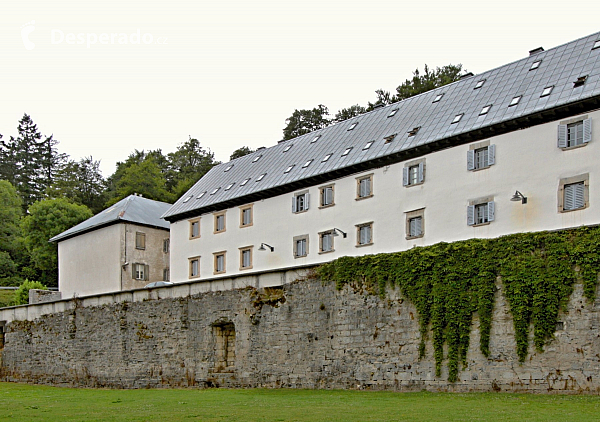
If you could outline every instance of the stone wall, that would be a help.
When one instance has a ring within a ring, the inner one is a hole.
[[[44,290],[38,289],[29,289],[29,304],[35,304],[51,302],[56,301],[61,299],[61,293],[57,291]]]
[[[303,280],[279,287],[210,292],[184,297],[84,306],[80,300],[64,311],[31,321],[11,321],[4,326],[5,344],[1,352],[0,380],[71,386],[130,388],[163,387],[254,387],[386,389],[392,390],[471,391],[600,392],[600,302],[587,303],[582,294],[581,286],[577,286],[570,301],[568,314],[562,315],[556,336],[543,353],[532,352],[524,364],[518,364],[512,319],[499,282],[490,343],[491,357],[486,359],[478,349],[479,335],[477,318],[473,325],[467,367],[460,372],[458,383],[448,384],[445,366],[441,377],[436,378],[431,341],[427,343],[427,358],[418,360],[419,331],[416,309],[395,290],[385,299],[353,291],[349,286],[341,291],[318,280]]]

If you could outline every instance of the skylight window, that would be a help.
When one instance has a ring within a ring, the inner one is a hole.
[[[439,102],[445,94],[446,93],[441,93],[439,94],[438,94],[432,102],[433,103]]]
[[[224,172],[228,172],[229,171],[233,168],[233,164],[231,165],[229,165],[224,171]]]
[[[595,41],[594,46],[593,44],[592,50],[599,48],[600,48],[600,40],[596,40],[598,41]]]
[[[487,79],[481,79],[483,80],[479,80],[475,86],[474,89],[478,89],[482,87],[485,84],[486,80]]]
[[[517,96],[513,98],[510,103],[509,106],[510,107],[517,105],[520,101],[522,97],[523,96]]]
[[[255,157],[252,161],[252,163],[254,163],[258,161],[262,156],[263,155],[259,155]]]
[[[231,189],[235,184],[235,182],[230,184],[225,188],[225,191],[227,191]]]
[[[268,173],[264,173],[260,175],[256,180],[256,182],[260,182],[266,175]]]
[[[400,109],[396,108],[394,109],[393,109],[387,117],[390,118],[388,117],[393,117],[398,111]]]
[[[416,127],[414,128],[410,131],[408,132],[408,136],[411,137],[415,136],[417,134],[421,127]]]
[[[283,150],[284,153],[290,150],[293,146],[293,144],[290,144],[286,146]]]
[[[306,168],[315,160],[311,159],[307,161],[302,167],[302,168]]]
[[[342,154],[341,156],[343,157],[344,156],[348,155],[351,151],[354,148],[352,147],[348,147]]]
[[[544,89],[540,97],[544,97],[550,95],[554,87],[555,86],[549,86],[545,88]]]
[[[204,191],[198,196],[197,196],[196,200],[197,198],[197,200],[202,198],[207,192],[208,191]]]
[[[184,199],[183,203],[187,203],[193,196],[194,195],[190,195]]]
[[[331,153],[329,154],[327,154],[322,160],[322,162],[325,162],[329,160],[329,159],[333,154]]]
[[[346,130],[350,131],[354,129],[358,124],[358,122],[355,122]]]
[[[394,140],[397,135],[396,133],[383,138],[386,141],[383,143],[387,144],[390,143]]]
[[[576,81],[572,82],[574,83],[574,88],[584,85],[588,77],[588,75],[586,75],[584,76],[578,77]]]
[[[240,186],[245,186],[248,182],[250,179],[251,178],[247,178],[245,179],[241,182],[239,186],[242,187]]]
[[[290,172],[295,166],[295,164],[291,165],[284,171],[284,174],[286,174]]]
[[[538,60],[533,63],[532,64],[529,70],[532,71],[530,70],[534,70],[538,68],[539,68],[540,64],[541,64],[542,60]]]
[[[455,116],[455,117],[451,123],[451,124],[455,124],[459,122],[462,118],[464,114],[463,112],[463,114],[459,114]]]
[[[480,115],[484,115],[488,113],[492,106],[493,105],[488,105],[484,106],[479,114]]]
[[[312,139],[310,143],[312,144],[313,143],[317,142],[318,140],[322,135],[318,135],[316,136]]]
[[[217,193],[220,189],[220,187],[216,188],[209,194],[212,195],[213,195]]]
[[[363,148],[363,150],[368,150],[372,145],[375,141],[369,141]]]

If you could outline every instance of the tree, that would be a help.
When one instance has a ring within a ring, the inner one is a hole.
[[[367,109],[357,104],[346,108],[344,108],[338,111],[334,117],[333,121],[340,122],[357,116],[366,113]]]
[[[252,149],[247,146],[243,146],[243,147],[236,149],[230,156],[230,161],[244,156],[252,153],[256,151]]]
[[[30,255],[34,267],[41,271],[41,281],[48,286],[56,287],[58,283],[58,263],[57,244],[49,243],[49,239],[61,233],[92,216],[92,212],[86,206],[74,204],[63,198],[39,201],[31,205],[29,209],[29,215],[24,218],[21,225],[24,236],[24,243]]]
[[[150,199],[167,202],[173,201],[172,195],[166,190],[166,180],[160,169],[153,158],[148,158],[138,164],[134,164],[128,167],[124,170],[121,178],[117,181],[116,188],[116,196],[110,199],[106,206],[111,205],[132,194],[139,194]]]
[[[13,301],[13,305],[23,305],[29,303],[29,290],[33,289],[44,290],[49,290],[46,286],[41,283],[37,281],[33,281],[25,280],[21,285],[15,292]]]
[[[19,247],[18,238],[20,235],[20,221],[22,213],[21,206],[21,200],[15,188],[7,180],[0,180],[0,280],[0,285],[11,285],[19,283],[18,276],[18,267],[14,260],[18,257]]]
[[[214,160],[214,154],[209,150],[205,150],[197,139],[189,137],[187,141],[178,146],[176,151],[168,154],[169,169],[167,173],[167,186],[173,194],[177,197],[181,196],[214,166],[220,162]]]
[[[57,172],[52,185],[48,188],[46,192],[49,198],[66,198],[77,204],[86,205],[95,214],[102,210],[104,203],[104,192],[106,184],[103,178],[99,166],[101,161],[95,161],[91,156],[82,158],[79,162],[71,160],[62,165]]]
[[[327,127],[331,122],[327,117],[329,114],[328,108],[321,104],[311,110],[295,110],[291,116],[286,121],[286,126],[283,130],[283,139],[288,140],[313,131]]]

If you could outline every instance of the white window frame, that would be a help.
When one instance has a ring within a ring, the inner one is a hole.
[[[356,178],[357,185],[356,200],[361,200],[373,197],[373,173],[361,176]]]
[[[579,211],[589,207],[589,172],[576,176],[560,179],[558,193],[558,212],[561,213]],[[571,195],[571,199],[567,197]]]
[[[495,220],[495,203],[493,197],[486,197],[484,198],[480,198],[470,201],[470,202],[467,208],[467,225],[475,227],[489,224]]]
[[[319,196],[320,204],[319,208],[325,208],[330,207],[335,205],[334,188],[334,183],[329,185],[323,186],[319,188]],[[329,199],[329,202],[326,200]]]
[[[424,236],[424,208],[423,208],[407,212],[406,213],[406,238],[407,240],[420,238]],[[417,221],[414,219],[420,219],[420,224],[418,227],[418,233],[414,232],[413,231],[415,225],[414,221]]]
[[[147,281],[149,278],[149,266],[145,264],[139,263],[134,263],[132,266],[132,278],[135,280]]]
[[[403,169],[403,186],[408,187],[418,185],[424,183],[425,171],[425,159],[421,159],[406,163]]]
[[[496,149],[494,144],[490,144],[489,140],[476,144],[470,145],[469,149],[467,152],[467,171],[476,171],[486,169],[495,164]]]
[[[581,117],[563,121],[558,125],[557,136],[557,146],[564,150],[578,148],[586,145],[592,140],[592,120],[587,115]],[[576,135],[574,142],[571,136],[572,132],[570,129],[574,127],[576,131],[580,124],[581,126],[581,139],[579,143]]]
[[[334,246],[334,230],[327,230],[329,231],[319,232],[319,254],[329,253],[335,251]],[[326,245],[329,248],[325,248]]]
[[[293,237],[293,250],[294,258],[303,258],[308,256],[309,250],[309,234],[302,235]]]
[[[310,204],[310,196],[308,191],[304,191],[295,194],[292,199],[292,212],[296,214],[308,211]]]
[[[356,230],[357,235],[356,242],[356,247],[369,246],[373,244],[373,222],[369,222],[367,223],[363,223],[356,225]],[[365,230],[368,228],[368,231]]]

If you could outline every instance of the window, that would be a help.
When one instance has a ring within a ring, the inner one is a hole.
[[[468,207],[467,212],[467,224],[470,226],[476,226],[486,224],[490,222],[494,221],[495,215],[495,203],[489,198],[483,198],[483,199],[471,201]]]
[[[317,142],[322,135],[318,135],[316,136],[312,139],[310,143],[312,144],[313,143]]]
[[[387,117],[390,118],[388,117],[393,117],[398,111],[400,109],[396,108],[394,109],[389,113]]]
[[[164,239],[163,242],[163,253],[169,253],[170,249],[170,239]]]
[[[372,189],[372,184],[373,174],[369,174],[371,175],[363,176],[356,178],[357,182],[357,200],[371,197],[373,196]]]
[[[459,114],[457,115],[456,115],[452,122],[451,123],[451,124],[455,124],[459,122],[462,118],[464,114]]]
[[[253,225],[253,205],[245,205],[247,206],[240,207],[240,227],[248,227]]]
[[[145,233],[140,232],[136,232],[136,240],[135,247],[136,249],[145,250],[146,246],[146,238]]]
[[[208,192],[206,191],[205,191],[201,193],[196,199],[200,199]]]
[[[240,186],[245,186],[248,182],[250,179],[251,178],[247,178],[245,179],[241,182],[239,186],[242,187]]]
[[[322,160],[322,162],[327,162],[333,154],[331,153],[329,154],[327,154]]]
[[[443,93],[441,93],[436,96],[432,102],[432,103],[436,103],[440,101],[445,94]]]
[[[167,268],[163,269],[163,281],[170,281],[170,270],[167,266]]]
[[[520,101],[522,97],[523,96],[517,96],[513,98],[510,103],[509,106],[510,107],[517,105]]]
[[[586,75],[584,76],[579,77],[573,82],[574,86],[574,88],[579,87],[584,85],[588,77],[588,75]]]
[[[421,184],[424,182],[425,159],[419,160],[407,163],[403,169],[403,186],[411,186]]]
[[[230,165],[223,171],[226,172],[230,171],[233,167],[235,165],[231,164],[233,165]]]
[[[592,50],[599,48],[600,48],[600,40],[596,40],[598,41],[595,41],[594,46],[593,44]]]
[[[367,150],[371,147],[374,142],[375,141],[369,141],[363,148],[363,150]]]
[[[307,161],[302,167],[302,168],[306,168],[315,160],[311,159]]]
[[[487,79],[481,79],[483,80],[479,80],[475,86],[474,89],[478,89],[482,87],[485,84],[486,80]]]
[[[226,213],[224,210],[223,212],[215,213],[214,216],[214,233],[220,233],[226,231]]]
[[[292,203],[292,212],[294,213],[298,213],[303,212],[309,209],[309,193],[307,192],[303,192],[294,195]]]
[[[144,264],[143,264],[136,263],[132,265],[132,275],[133,279],[138,280],[146,281],[148,280],[149,266]]]
[[[372,221],[368,223],[364,223],[356,226],[357,228],[357,246],[362,246],[371,245],[373,242],[372,229],[373,225]]]
[[[538,68],[539,68],[540,64],[541,64],[542,60],[538,60],[533,63],[532,64],[529,70],[532,71],[530,70],[534,70]]]
[[[259,155],[255,157],[252,161],[252,163],[256,163],[262,156],[263,155]]]
[[[197,257],[189,258],[189,278],[196,278],[200,276],[200,258],[199,256]]]
[[[235,183],[235,182],[228,185],[227,186],[225,189],[225,191],[227,191],[231,189],[235,184]]]
[[[413,239],[423,237],[424,233],[424,209],[420,209],[412,211],[406,213],[406,240]]]
[[[286,146],[283,150],[284,153],[288,151],[292,148],[293,144],[290,144]]]
[[[419,126],[420,127],[416,127],[412,129],[412,130],[408,132],[408,136],[411,137],[415,136],[417,134],[421,127]]]
[[[306,257],[308,254],[308,248],[309,244],[308,242],[309,236],[307,235],[303,235],[301,236],[297,236],[293,238],[294,246],[294,258]]]
[[[352,123],[350,127],[349,126],[348,131],[350,131],[354,129],[358,124],[358,122],[353,122],[355,123]]]
[[[331,231],[327,231],[319,233],[319,251],[320,253],[324,253],[333,252],[334,250],[333,242],[334,240],[333,231],[329,230]]]
[[[492,106],[493,105],[488,105],[484,106],[479,114],[480,115],[484,115],[488,113]]]
[[[480,143],[471,146],[467,156],[467,167],[469,171],[473,171],[487,168],[495,164],[495,145],[489,145],[489,141]]]
[[[253,265],[252,262],[252,252],[253,248],[254,247],[251,246],[242,248],[239,249],[240,253],[240,270],[244,270],[251,269]]]
[[[220,251],[222,252],[217,252],[213,254],[214,258],[214,269],[213,273],[216,274],[225,273],[226,271],[226,263],[225,258],[226,252],[224,251]]]
[[[555,86],[549,86],[544,88],[542,93],[540,97],[544,97],[550,95],[554,87]]]
[[[558,212],[568,212],[583,209],[589,207],[589,172],[581,175],[562,179],[560,181],[558,195]]]
[[[189,221],[190,225],[190,233],[189,238],[191,239],[195,239],[200,237],[200,218],[192,220]]]
[[[209,194],[211,195],[215,195],[220,189],[220,187],[216,188]]]
[[[183,201],[183,203],[187,203],[193,196],[194,195],[190,195],[186,197]]]
[[[349,147],[345,149],[341,156],[345,156],[349,154],[353,148],[354,147]]]
[[[334,185],[327,185],[329,186],[324,186],[320,188],[320,208],[332,206],[334,205]]]
[[[591,141],[591,120],[585,116],[584,118],[578,120],[574,119],[563,122],[558,126],[558,148],[569,148],[586,144]]]
[[[389,144],[390,143],[394,140],[397,135],[397,133],[394,133],[394,134],[384,137],[385,144]]]
[[[260,175],[256,180],[256,182],[260,182],[265,177],[267,173],[264,173]]]
[[[286,174],[290,172],[295,166],[296,165],[290,165],[284,172],[284,174]]]

